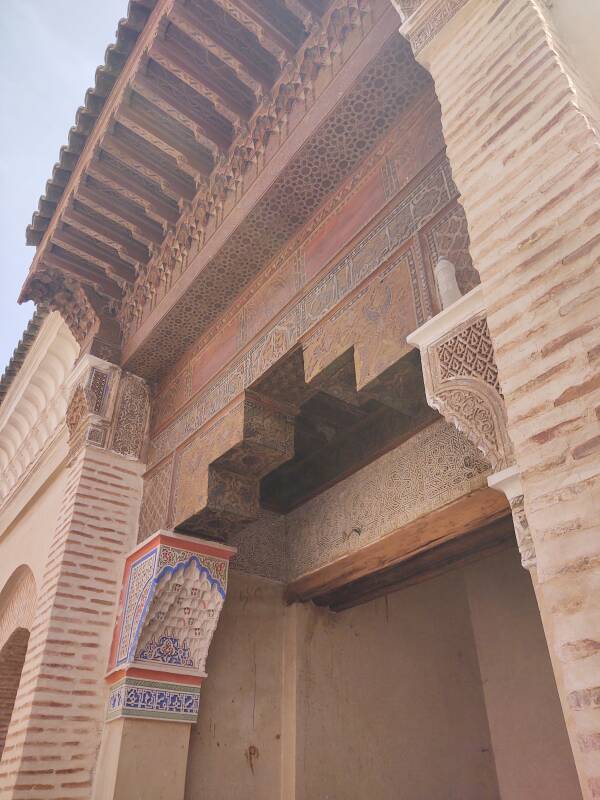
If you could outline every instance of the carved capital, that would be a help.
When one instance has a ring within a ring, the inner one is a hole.
[[[536,552],[524,506],[524,497],[520,473],[515,465],[488,477],[488,486],[504,493],[510,503],[517,542],[523,567],[530,571],[536,566]]]
[[[119,613],[115,629],[107,679],[111,685],[107,715],[108,719],[124,716],[195,722],[198,711],[200,685],[206,676],[205,665],[209,648],[226,595],[229,559],[235,554],[235,548],[160,530],[140,544],[126,561]]]
[[[69,448],[71,460],[84,445],[110,449],[130,458],[138,459],[143,455],[149,415],[149,394],[146,384],[142,379],[121,371],[119,367],[88,354],[84,356],[76,366],[71,377],[72,391],[66,414],[66,422],[69,432]]]
[[[399,13],[402,21],[400,32],[410,43],[414,54],[417,59],[421,52],[441,31],[469,0],[392,0],[393,4]]]
[[[478,287],[443,311],[408,337],[407,341],[418,346],[421,352],[422,365],[428,403],[469,438],[485,455],[495,468],[502,469],[513,462],[512,445],[507,433],[505,407],[498,379],[498,373],[492,344],[483,307],[480,291]]]

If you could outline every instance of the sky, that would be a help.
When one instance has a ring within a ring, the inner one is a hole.
[[[114,42],[119,19],[127,14],[127,0],[2,0],[0,20],[0,375],[4,369],[34,310],[33,303],[17,306],[17,296],[35,252],[34,248],[25,245],[25,231],[59,154],[60,147],[67,142],[68,131],[74,123],[76,110],[83,102],[86,89],[94,84],[95,69],[104,62],[105,47]]]

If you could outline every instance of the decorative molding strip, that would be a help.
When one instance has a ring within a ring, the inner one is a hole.
[[[516,464],[501,471],[488,476],[488,485],[492,488],[504,493],[510,503],[517,542],[523,567],[530,571],[537,566],[537,560],[535,547],[524,507],[524,495],[522,486],[521,475]]]
[[[122,717],[146,718],[191,723],[196,721],[199,709],[200,686],[140,679],[127,676],[118,681],[110,690],[106,717],[107,721]]]

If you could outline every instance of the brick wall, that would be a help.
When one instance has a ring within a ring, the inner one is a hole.
[[[110,452],[88,447],[78,453],[71,467],[40,591],[25,664],[0,768],[0,796],[9,800],[56,800],[63,798],[89,800],[95,763],[104,717],[106,695],[104,680],[125,554],[133,546],[141,489],[141,465]]]
[[[599,140],[588,111],[594,107],[547,19],[548,5],[532,0],[471,0],[419,55],[435,79],[449,157],[469,223],[472,258],[480,272],[517,461],[523,472],[526,510],[537,551],[540,601],[585,797],[600,797],[600,590],[600,325],[600,185]]]

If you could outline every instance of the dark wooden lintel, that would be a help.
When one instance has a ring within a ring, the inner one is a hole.
[[[329,604],[345,602],[341,589],[367,577],[381,573],[440,545],[470,534],[474,531],[508,517],[511,528],[510,508],[504,495],[487,487],[482,487],[412,521],[376,541],[349,554],[290,583],[287,590],[288,602],[313,600]]]

